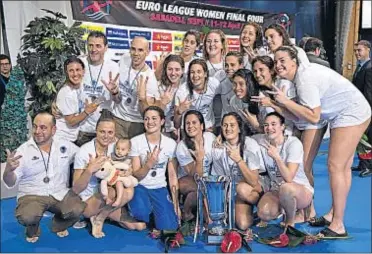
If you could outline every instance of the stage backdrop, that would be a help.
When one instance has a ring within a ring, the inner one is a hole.
[[[152,52],[148,59],[149,63],[152,65],[155,59],[154,55],[158,55],[162,52],[180,52],[183,34],[190,29],[196,29],[203,33],[207,32],[211,29],[220,29],[225,32],[228,38],[228,50],[239,50],[239,45],[238,36],[242,25],[250,21],[258,23],[265,27],[273,23],[278,23],[282,25],[293,35],[294,25],[290,15],[283,13],[278,14],[258,12],[254,11],[199,3],[187,1],[95,1],[83,0],[79,1],[71,0],[73,19],[79,21],[84,21],[83,26],[87,29],[87,33],[93,30],[98,30],[103,32],[108,36],[109,48],[108,54],[110,58],[117,60],[128,51],[130,42],[135,36],[142,36],[148,39],[150,42]]]

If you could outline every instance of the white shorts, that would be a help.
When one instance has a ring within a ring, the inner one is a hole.
[[[317,124],[313,124],[305,120],[301,119],[302,120],[294,121],[293,122],[297,129],[301,130],[316,129],[321,129],[327,125],[329,123],[325,120],[321,119]]]
[[[346,108],[341,112],[336,117],[329,121],[331,129],[343,127],[356,126],[361,124],[368,120],[371,116],[371,108],[368,102],[361,93],[354,93],[351,100],[347,101],[348,104]]]

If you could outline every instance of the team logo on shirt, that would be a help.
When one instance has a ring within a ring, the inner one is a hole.
[[[61,146],[60,149],[61,153],[65,153],[67,149],[65,146]]]
[[[31,159],[34,160],[38,160],[40,158],[36,156],[35,156]]]

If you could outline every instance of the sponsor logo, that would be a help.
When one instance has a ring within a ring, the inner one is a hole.
[[[112,0],[101,1],[97,1],[81,0],[80,3],[81,8],[81,12],[91,19],[96,21],[100,20],[104,17],[110,15]]]

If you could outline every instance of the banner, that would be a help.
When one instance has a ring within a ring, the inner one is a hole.
[[[186,31],[192,29],[196,29],[204,33],[210,29],[221,29],[224,33],[232,35],[238,35],[243,24],[252,21],[266,27],[273,23],[279,23],[285,27],[293,37],[293,26],[291,26],[291,19],[287,14],[283,14],[266,13],[249,10],[234,8],[187,1],[143,1],[110,1],[71,0],[73,16],[74,20],[96,22],[110,24],[157,29],[174,30]],[[169,39],[167,35],[164,36]]]

